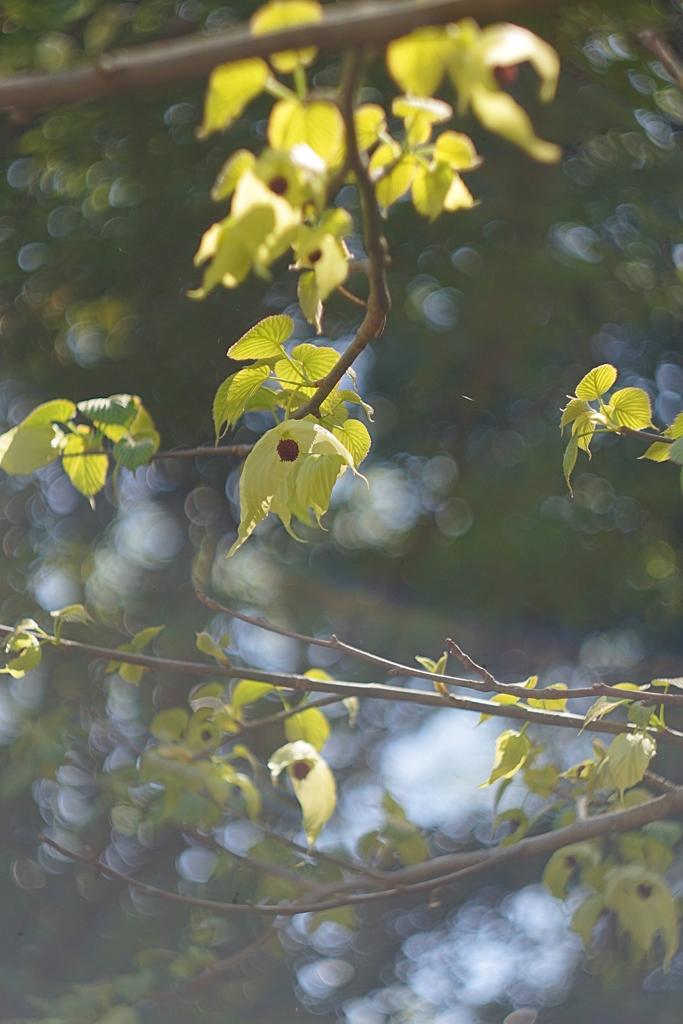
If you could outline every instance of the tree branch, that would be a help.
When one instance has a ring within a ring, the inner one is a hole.
[[[522,840],[515,844],[490,851],[474,851],[470,856],[477,859],[463,866],[463,854],[445,855],[389,875],[384,887],[321,901],[306,900],[274,906],[261,904],[228,904],[196,899],[159,889],[116,871],[94,859],[71,851],[44,836],[38,837],[63,855],[133,887],[149,895],[223,914],[240,914],[249,913],[274,917],[290,917],[302,913],[319,912],[341,907],[381,901],[412,894],[465,879],[514,861],[548,855],[570,844],[619,832],[631,831],[651,822],[679,814],[683,811],[683,787],[674,787],[670,792],[630,808],[579,820],[568,826]],[[356,889],[365,884],[358,881]]]
[[[189,662],[121,651],[63,639],[52,642],[57,649],[69,652],[81,652],[95,657],[138,665],[151,669],[173,671],[194,676],[204,677],[210,676],[231,679],[245,677],[298,691],[336,694],[339,700],[349,696],[403,701],[431,707],[447,707],[547,725],[612,734],[634,731],[635,725],[604,720],[585,723],[582,715],[542,710],[517,704],[505,705],[483,700],[389,686],[385,684],[360,683],[332,680],[320,680],[295,674],[273,672],[249,667],[245,668]],[[559,691],[560,698],[575,695],[591,696],[614,693],[621,699],[629,692],[599,685],[587,691]],[[662,730],[647,729],[648,733],[662,742],[683,747],[683,733],[666,728]],[[540,694],[547,694],[549,699],[558,699],[558,691],[553,689],[530,691],[520,687],[509,687],[506,692],[518,690],[523,697],[538,699]],[[662,699],[668,696],[639,691],[638,699]],[[474,685],[472,680],[455,680],[462,687]],[[437,682],[449,681],[451,677],[432,675]],[[0,626],[0,633],[10,633],[14,630],[8,626]]]
[[[620,435],[638,438],[650,442],[660,442],[664,444],[673,444],[675,439],[667,436],[647,431],[634,429],[623,426],[617,431]]]
[[[308,415],[318,415],[321,404],[334,389],[346,372],[371,341],[381,336],[391,304],[391,299],[386,277],[387,245],[383,235],[374,186],[370,178],[365,157],[359,149],[354,116],[355,99],[363,69],[364,57],[362,50],[350,50],[345,54],[343,79],[337,103],[344,121],[348,166],[354,172],[357,189],[360,195],[364,244],[369,264],[368,270],[369,292],[365,315],[355,336],[328,374],[321,380],[314,395],[292,415],[294,419],[301,419]]]
[[[277,934],[278,924],[273,924],[265,929],[259,937],[251,943],[225,960],[217,962],[208,970],[198,976],[157,995],[138,1001],[133,1008],[138,1011],[152,1010],[174,1001],[179,1000],[215,985],[236,972],[246,961],[266,945]]]
[[[458,686],[485,692],[493,691],[525,699],[531,698],[537,700],[580,699],[607,696],[623,699],[625,695],[624,691],[600,682],[590,687],[574,688],[564,692],[551,687],[530,690],[520,684],[505,684],[497,681],[487,669],[477,664],[450,639],[445,641],[450,653],[463,663],[465,667],[481,676],[483,682],[444,674],[439,674],[388,660],[342,642],[334,635],[329,639],[306,636],[273,624],[262,618],[257,618],[234,610],[222,605],[196,589],[197,598],[209,607],[269,631],[304,643],[335,650],[371,663],[383,668],[392,676],[402,675],[430,680],[437,683]],[[683,694],[669,694],[650,689],[639,691],[632,699],[666,705],[683,706]]]
[[[683,63],[677,53],[660,32],[650,28],[644,28],[637,33],[637,37],[641,44],[653,54],[662,64],[681,89],[683,89]]]
[[[261,36],[253,36],[248,25],[241,25],[227,32],[154,43],[102,55],[94,64],[54,74],[29,73],[0,78],[0,108],[13,109],[17,120],[27,120],[35,113],[75,103],[87,102],[118,94],[134,93],[206,76],[218,64],[253,57],[266,57],[271,53],[313,45],[334,51],[371,45],[379,46],[418,27],[473,17],[483,24],[536,8],[547,10],[575,0],[425,0],[396,0],[390,4],[362,2],[328,5],[321,21]]]

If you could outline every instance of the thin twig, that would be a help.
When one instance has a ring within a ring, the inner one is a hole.
[[[213,986],[233,974],[250,958],[272,940],[277,933],[280,924],[275,923],[266,927],[260,936],[254,941],[225,960],[217,962],[208,970],[196,977],[156,995],[139,1001],[134,1005],[133,1009],[142,1012],[155,1009]]]
[[[449,638],[445,642],[451,653],[467,667],[482,678],[482,684],[475,680],[430,672],[426,670],[388,660],[342,642],[334,635],[328,639],[307,636],[276,625],[263,618],[258,618],[232,609],[218,602],[196,589],[196,597],[210,608],[272,632],[304,643],[334,650],[369,662],[383,668],[392,676],[403,675],[430,680],[436,683],[463,687],[484,692],[494,691],[523,699],[531,698],[536,700],[581,699],[608,696],[623,699],[625,695],[624,691],[600,682],[592,686],[559,691],[553,687],[539,688],[531,691],[522,684],[505,684],[500,682],[484,667],[476,663]],[[683,694],[668,694],[649,689],[639,691],[632,699],[666,705],[683,706]]]
[[[366,301],[351,292],[342,285],[338,285],[337,290],[347,299],[355,304],[364,308],[368,307]]]
[[[659,31],[649,28],[644,28],[637,32],[637,37],[643,46],[651,52],[662,64],[681,89],[683,89],[683,62],[681,58]]]
[[[360,194],[364,243],[369,263],[368,271],[369,291],[365,316],[355,336],[330,371],[322,380],[313,396],[293,414],[293,418],[301,419],[308,415],[318,415],[321,404],[371,341],[380,336],[384,328],[391,303],[391,299],[386,277],[387,245],[383,235],[374,186],[369,175],[365,158],[358,146],[354,114],[356,97],[364,62],[363,52],[357,49],[346,51],[342,83],[337,103],[345,123],[345,138],[348,163],[355,176],[357,188]]]
[[[274,672],[259,669],[188,662],[120,651],[63,639],[58,642],[52,639],[53,646],[62,651],[79,652],[100,658],[133,664],[156,670],[164,670],[202,677],[211,676],[230,679],[247,677],[292,690],[336,694],[339,700],[349,696],[395,700],[433,707],[447,707],[548,725],[613,734],[634,731],[635,725],[604,720],[585,723],[582,716],[565,712],[553,712],[515,704],[503,705],[490,701],[389,686],[385,684],[360,683],[332,680],[322,680],[300,675]],[[553,689],[530,691],[522,687],[507,687],[506,692],[519,692],[521,697],[536,699],[564,699],[574,696],[616,695],[620,699],[632,692],[635,699],[663,703],[681,700],[675,695],[663,695],[648,691],[631,691],[625,691],[597,684],[594,688],[582,691]],[[669,729],[657,730],[647,728],[649,733],[664,743],[683,746],[683,733]],[[471,680],[458,680],[460,686],[476,686]],[[12,633],[13,628],[0,625],[0,633]],[[435,675],[434,680],[448,682],[450,677]]]
[[[633,429],[628,427],[623,426],[619,428],[618,433],[624,436],[634,437],[651,442],[659,442],[670,445],[677,439],[671,437],[646,431]]]
[[[216,913],[251,913],[265,916],[290,917],[300,913],[319,912],[343,906],[350,906],[402,897],[467,878],[517,860],[547,855],[569,844],[614,833],[635,830],[650,822],[679,814],[683,809],[683,787],[674,787],[669,793],[624,810],[598,815],[541,835],[526,838],[513,845],[491,851],[482,851],[478,861],[451,871],[447,870],[452,854],[415,866],[411,876],[410,869],[405,869],[396,877],[389,876],[386,887],[316,902],[304,900],[275,906],[259,904],[225,904],[199,900],[164,891],[113,870],[94,859],[70,851],[44,836],[39,837],[65,856],[75,860],[148,894],[179,903],[200,907]],[[443,872],[424,878],[424,870]],[[420,881],[406,880],[419,875]],[[458,854],[455,863],[460,864]]]
[[[264,57],[280,51],[317,45],[327,51],[371,45],[379,46],[418,27],[472,17],[482,24],[508,17],[530,8],[558,7],[575,0],[425,0],[395,0],[390,4],[361,2],[327,5],[321,21],[297,26],[260,36],[253,36],[248,25],[242,24],[226,32],[203,36],[198,33],[188,38],[162,41],[102,55],[92,64],[53,74],[33,73],[8,76],[0,79],[0,108],[12,109],[16,121],[27,120],[37,112],[75,103],[94,101],[108,95],[135,93],[205,76],[218,64],[253,57]]]

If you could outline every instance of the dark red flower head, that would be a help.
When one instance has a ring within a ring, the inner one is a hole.
[[[497,66],[494,68],[494,72],[498,85],[503,88],[511,85],[515,83],[519,75],[519,65],[511,65],[509,66]]]
[[[652,887],[645,884],[639,884],[636,890],[637,894],[640,898],[644,900],[649,898],[652,893]]]
[[[282,462],[294,462],[299,457],[300,451],[298,443],[294,439],[288,438],[282,438],[277,445],[277,452]]]
[[[304,761],[299,762],[295,762],[292,768],[292,771],[295,778],[300,781],[306,778],[312,768],[308,763]]]
[[[268,188],[277,195],[283,195],[286,193],[288,186],[287,178],[283,175],[277,175],[268,181]]]

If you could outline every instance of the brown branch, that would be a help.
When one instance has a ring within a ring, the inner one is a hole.
[[[51,640],[57,650],[80,653],[157,670],[167,670],[200,677],[211,676],[230,679],[247,677],[291,690],[336,694],[339,700],[349,696],[403,701],[431,707],[447,707],[548,725],[614,734],[634,731],[635,725],[602,720],[585,723],[582,716],[565,712],[553,712],[519,705],[503,705],[483,700],[389,686],[385,684],[360,683],[332,680],[320,680],[295,674],[272,672],[260,669],[205,664],[132,653],[63,639],[58,642]],[[618,690],[599,684],[594,688],[583,692],[576,690],[559,692],[560,699],[573,695],[615,694],[620,698],[630,691]],[[683,733],[666,728],[662,730],[647,729],[650,734],[664,743],[683,746]],[[548,694],[548,699],[558,700],[558,691],[551,688],[532,692],[521,687],[511,688],[505,690],[511,693],[518,689],[525,698]],[[638,697],[662,701],[668,696],[640,691]],[[0,633],[10,634],[14,630],[8,626],[0,626]],[[475,686],[472,680],[458,680],[458,685]],[[448,682],[450,677],[435,675],[435,680]]]
[[[278,924],[273,924],[265,929],[257,939],[225,960],[217,962],[208,970],[196,977],[154,996],[140,1000],[132,1008],[141,1012],[154,1009],[204,990],[224,980],[235,972],[251,957],[271,941],[277,933]]]
[[[263,36],[252,36],[248,24],[223,33],[158,42],[102,55],[94,64],[52,74],[30,73],[0,78],[0,108],[13,109],[17,120],[26,120],[36,113],[73,103],[88,102],[112,95],[134,93],[206,76],[217,64],[252,57],[267,57],[270,53],[313,45],[332,51],[370,45],[379,46],[418,27],[471,17],[483,24],[536,8],[558,7],[573,0],[427,0],[423,3],[412,0],[396,0],[389,5],[362,1],[354,3],[328,5],[320,22],[297,26]]]
[[[678,54],[659,31],[649,28],[644,28],[637,33],[637,37],[643,46],[651,52],[662,64],[681,89],[683,89],[683,62]]]
[[[437,683],[458,686],[485,692],[495,691],[523,699],[548,700],[596,698],[602,696],[610,696],[620,700],[627,696],[627,692],[600,682],[591,687],[575,688],[566,691],[551,687],[530,690],[521,684],[505,684],[497,681],[487,669],[477,664],[449,638],[445,642],[451,653],[461,661],[467,668],[481,676],[484,682],[480,683],[471,679],[436,673],[388,660],[342,642],[334,635],[328,639],[307,636],[273,624],[266,619],[254,617],[226,607],[196,589],[196,596],[208,607],[269,631],[305,643],[337,651],[369,662],[383,668],[392,676],[402,675],[430,680]],[[633,700],[683,707],[683,694],[668,694],[649,689],[633,692]]]
[[[617,431],[620,435],[638,438],[650,442],[660,442],[664,444],[673,444],[675,439],[667,436],[646,431],[633,429],[628,427],[623,426]]]
[[[359,306],[366,308],[367,304],[365,300],[356,295],[341,285],[337,285],[337,291],[350,301]]]
[[[345,54],[344,77],[337,102],[345,124],[345,137],[348,163],[355,176],[357,188],[360,194],[364,243],[369,263],[368,271],[369,291],[365,315],[355,336],[330,371],[321,381],[314,395],[292,415],[294,419],[301,419],[308,415],[319,415],[320,406],[371,341],[380,336],[383,331],[391,304],[391,299],[386,277],[387,245],[383,235],[374,186],[369,175],[366,160],[358,145],[354,115],[355,99],[364,63],[363,51],[354,49]]]
[[[401,871],[389,877],[384,888],[315,902],[306,900],[274,906],[259,904],[226,904],[192,898],[158,889],[115,871],[93,858],[76,854],[41,835],[40,840],[46,842],[63,855],[88,866],[150,895],[220,913],[251,913],[265,916],[290,917],[300,913],[327,911],[336,908],[386,900],[420,892],[438,885],[449,884],[501,866],[512,861],[547,855],[569,844],[618,832],[631,831],[651,822],[679,814],[683,811],[683,787],[675,787],[668,793],[630,808],[579,820],[569,826],[536,836],[526,838],[513,845],[491,851],[475,852],[478,860],[462,867],[462,854],[446,855]]]
[[[163,451],[158,452],[152,457],[152,461],[164,458],[187,458],[221,456],[235,456],[242,457],[248,455],[255,446],[252,444],[234,444],[236,445],[213,446],[204,446],[195,448]]]

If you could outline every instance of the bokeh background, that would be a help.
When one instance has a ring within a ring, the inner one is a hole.
[[[0,620],[10,623],[86,599],[99,627],[72,627],[72,636],[115,643],[146,625],[168,624],[158,650],[177,657],[192,654],[196,630],[232,628],[235,657],[264,669],[325,668],[341,678],[373,678],[363,666],[206,613],[193,594],[196,585],[311,634],[335,633],[398,660],[439,655],[449,634],[506,682],[539,672],[545,682],[581,683],[599,678],[638,682],[680,672],[683,595],[683,508],[678,468],[637,461],[644,445],[615,437],[596,439],[592,462],[580,455],[572,500],[562,479],[559,411],[583,374],[600,361],[619,366],[619,383],[646,389],[661,427],[683,410],[683,96],[665,69],[633,40],[636,28],[655,23],[683,46],[679,5],[662,3],[590,4],[523,21],[558,47],[564,67],[555,104],[541,107],[528,66],[512,89],[544,136],[564,146],[559,166],[539,166],[465,117],[455,125],[471,134],[485,163],[467,179],[479,205],[428,225],[406,201],[387,220],[393,309],[384,335],[357,363],[360,392],[375,409],[367,483],[344,478],[325,525],[297,545],[276,522],[267,521],[230,562],[224,557],[236,534],[239,462],[216,457],[164,461],[121,480],[118,505],[111,489],[91,509],[55,463],[34,475],[0,480]],[[136,392],[154,417],[166,448],[211,444],[213,393],[231,371],[226,349],[256,320],[278,311],[295,318],[294,341],[315,340],[296,303],[295,278],[282,260],[269,284],[255,279],[196,304],[185,294],[198,280],[191,261],[202,233],[223,211],[208,196],[218,169],[236,147],[263,147],[268,103],[259,99],[225,135],[198,142],[204,82],[51,112],[23,125],[7,118],[0,128],[0,419],[7,430],[40,401]],[[679,1021],[683,963],[608,987],[567,929],[569,911],[537,885],[539,865],[523,865],[469,892],[445,893],[436,906],[409,905],[365,913],[358,931],[332,920],[311,939],[301,921],[287,927],[281,960],[265,959],[202,1006],[168,1006],[173,1019],[285,1024],[316,1019],[354,1024],[497,1024],[514,1008],[531,1007],[545,1021],[634,1024]],[[187,681],[169,676],[138,689],[73,660],[48,660],[28,678],[0,686],[0,740],[5,746],[1,848],[0,1008],[2,1019],[55,1018],[86,1024],[93,1020],[93,993],[72,1004],[27,1002],[27,996],[54,999],[73,985],[126,974],[139,951],[161,945],[171,919],[105,883],[73,872],[35,845],[40,827],[78,833],[98,810],[92,767],[98,757],[110,775],[133,763],[153,711],[186,700]],[[387,789],[441,852],[472,836],[491,842],[489,791],[480,792],[500,724],[480,727],[466,714],[367,703],[353,732],[339,719],[325,753],[340,779],[341,807],[323,843],[352,845],[382,820],[382,791]],[[0,71],[60,70],[115,47],[197,32],[217,32],[251,15],[255,5],[197,0],[108,3],[97,0],[8,0],[1,7]],[[214,854],[174,836],[163,853],[184,884],[223,891]],[[115,822],[106,855],[123,870],[135,871],[160,850]],[[339,294],[328,303],[321,343],[344,349],[358,323],[358,309]],[[390,105],[392,88],[379,61],[364,84],[363,99]],[[243,823],[228,826],[223,845],[237,857],[255,840]],[[58,717],[82,708],[70,764]],[[547,739],[567,765],[581,756],[585,746],[571,736]],[[339,55],[320,54],[314,84],[335,84]],[[233,439],[252,441],[269,426],[264,414],[251,413]],[[228,925],[214,943],[220,950],[245,937]],[[680,780],[680,762],[662,755],[657,767]],[[357,212],[355,191],[346,187],[338,200]],[[190,927],[177,918],[182,950]],[[78,753],[85,733],[93,761]]]

